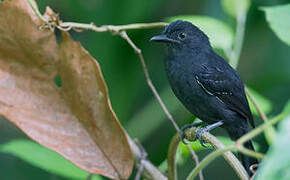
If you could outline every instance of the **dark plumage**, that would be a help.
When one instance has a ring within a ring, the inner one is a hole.
[[[248,132],[248,125],[247,120],[254,128],[254,121],[245,95],[243,82],[236,71],[221,57],[215,53],[210,45],[208,38],[204,33],[195,26],[189,22],[179,20],[169,24],[165,29],[161,35],[153,37],[152,41],[167,43],[167,55],[165,59],[165,68],[169,82],[174,93],[187,109],[196,116],[208,124],[217,124],[213,126],[220,126],[227,131],[232,140],[236,140],[240,137]],[[244,166],[250,175],[249,168],[251,164],[257,163],[256,159],[240,154],[241,159]],[[251,140],[245,143],[245,147],[254,150]],[[204,130],[209,130],[213,127],[206,129]]]

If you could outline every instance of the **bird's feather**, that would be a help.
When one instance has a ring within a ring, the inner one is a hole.
[[[224,103],[232,110],[236,112],[242,116],[249,121],[252,127],[254,127],[254,122],[252,116],[245,93],[243,84],[239,76],[235,73],[228,73],[231,72],[236,72],[228,70],[230,67],[226,64],[221,64],[227,67],[220,68],[213,66],[207,66],[206,64],[202,64],[200,69],[196,76],[196,79],[199,85],[209,94],[215,96]]]

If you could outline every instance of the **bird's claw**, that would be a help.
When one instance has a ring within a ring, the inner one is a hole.
[[[207,128],[199,128],[196,133],[196,139],[199,139],[200,143],[204,148],[209,148],[204,144],[208,144],[205,142],[204,141],[202,138],[202,135],[203,133],[208,131]]]
[[[181,141],[185,144],[186,144],[188,143],[184,140],[188,138],[186,138],[185,130],[193,127],[197,127],[205,123],[201,122],[194,122],[196,123],[188,124],[185,125],[181,128],[180,133]]]
[[[181,141],[185,144],[187,144],[186,140],[185,142],[186,137],[185,130],[194,126],[191,124],[187,124],[185,125],[181,128],[180,133]]]

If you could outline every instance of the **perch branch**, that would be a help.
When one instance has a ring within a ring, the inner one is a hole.
[[[263,158],[264,155],[260,153],[255,152],[247,149],[243,147],[243,143],[244,143],[249,140],[256,136],[262,132],[266,129],[278,122],[285,117],[285,112],[284,114],[282,113],[265,123],[254,129],[237,140],[235,145],[233,145],[226,147],[222,147],[216,151],[215,151],[210,154],[200,162],[198,166],[196,166],[190,174],[187,179],[188,180],[194,179],[194,178],[197,174],[199,170],[201,170],[205,167],[216,158],[221,155],[223,154],[224,155],[230,151],[236,150],[241,151],[246,154],[250,156],[253,156],[257,158]],[[238,174],[241,179],[247,179],[246,176],[241,177],[242,173],[240,172],[245,171],[243,167],[239,171],[240,173]],[[209,142],[212,139],[207,139],[205,134],[207,134],[208,133],[204,133],[202,137],[203,137],[205,141]],[[196,127],[194,130],[188,130],[190,134],[191,133],[195,133],[191,131],[197,131]],[[247,175],[248,176],[246,172],[244,172],[243,175]],[[213,135],[211,138],[215,138]],[[239,163],[238,163],[234,165],[241,164]]]
[[[203,140],[212,145],[217,150],[213,152],[216,155],[211,155],[212,153],[202,160],[193,170],[188,177],[189,179],[193,179],[201,169],[202,169],[206,166],[213,160],[220,155],[224,155],[223,156],[228,163],[234,170],[240,179],[248,179],[248,175],[244,168],[238,159],[234,156],[232,152],[227,151],[229,152],[224,151],[224,149],[229,148],[222,143],[214,136],[207,132],[204,132],[202,135]],[[193,127],[188,129],[185,132],[186,139],[190,140],[191,141],[195,139],[196,133],[198,129],[199,128]],[[219,153],[215,153],[216,151],[221,152]],[[227,153],[222,153],[225,152]]]

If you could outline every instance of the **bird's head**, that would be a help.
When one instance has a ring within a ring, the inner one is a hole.
[[[151,38],[150,41],[158,42],[162,42],[167,44],[169,48],[180,49],[189,48],[193,49],[194,48],[201,48],[209,46],[209,44],[208,37],[199,29],[196,26],[189,22],[185,21],[178,20],[171,23],[167,26],[161,35],[158,35]]]

